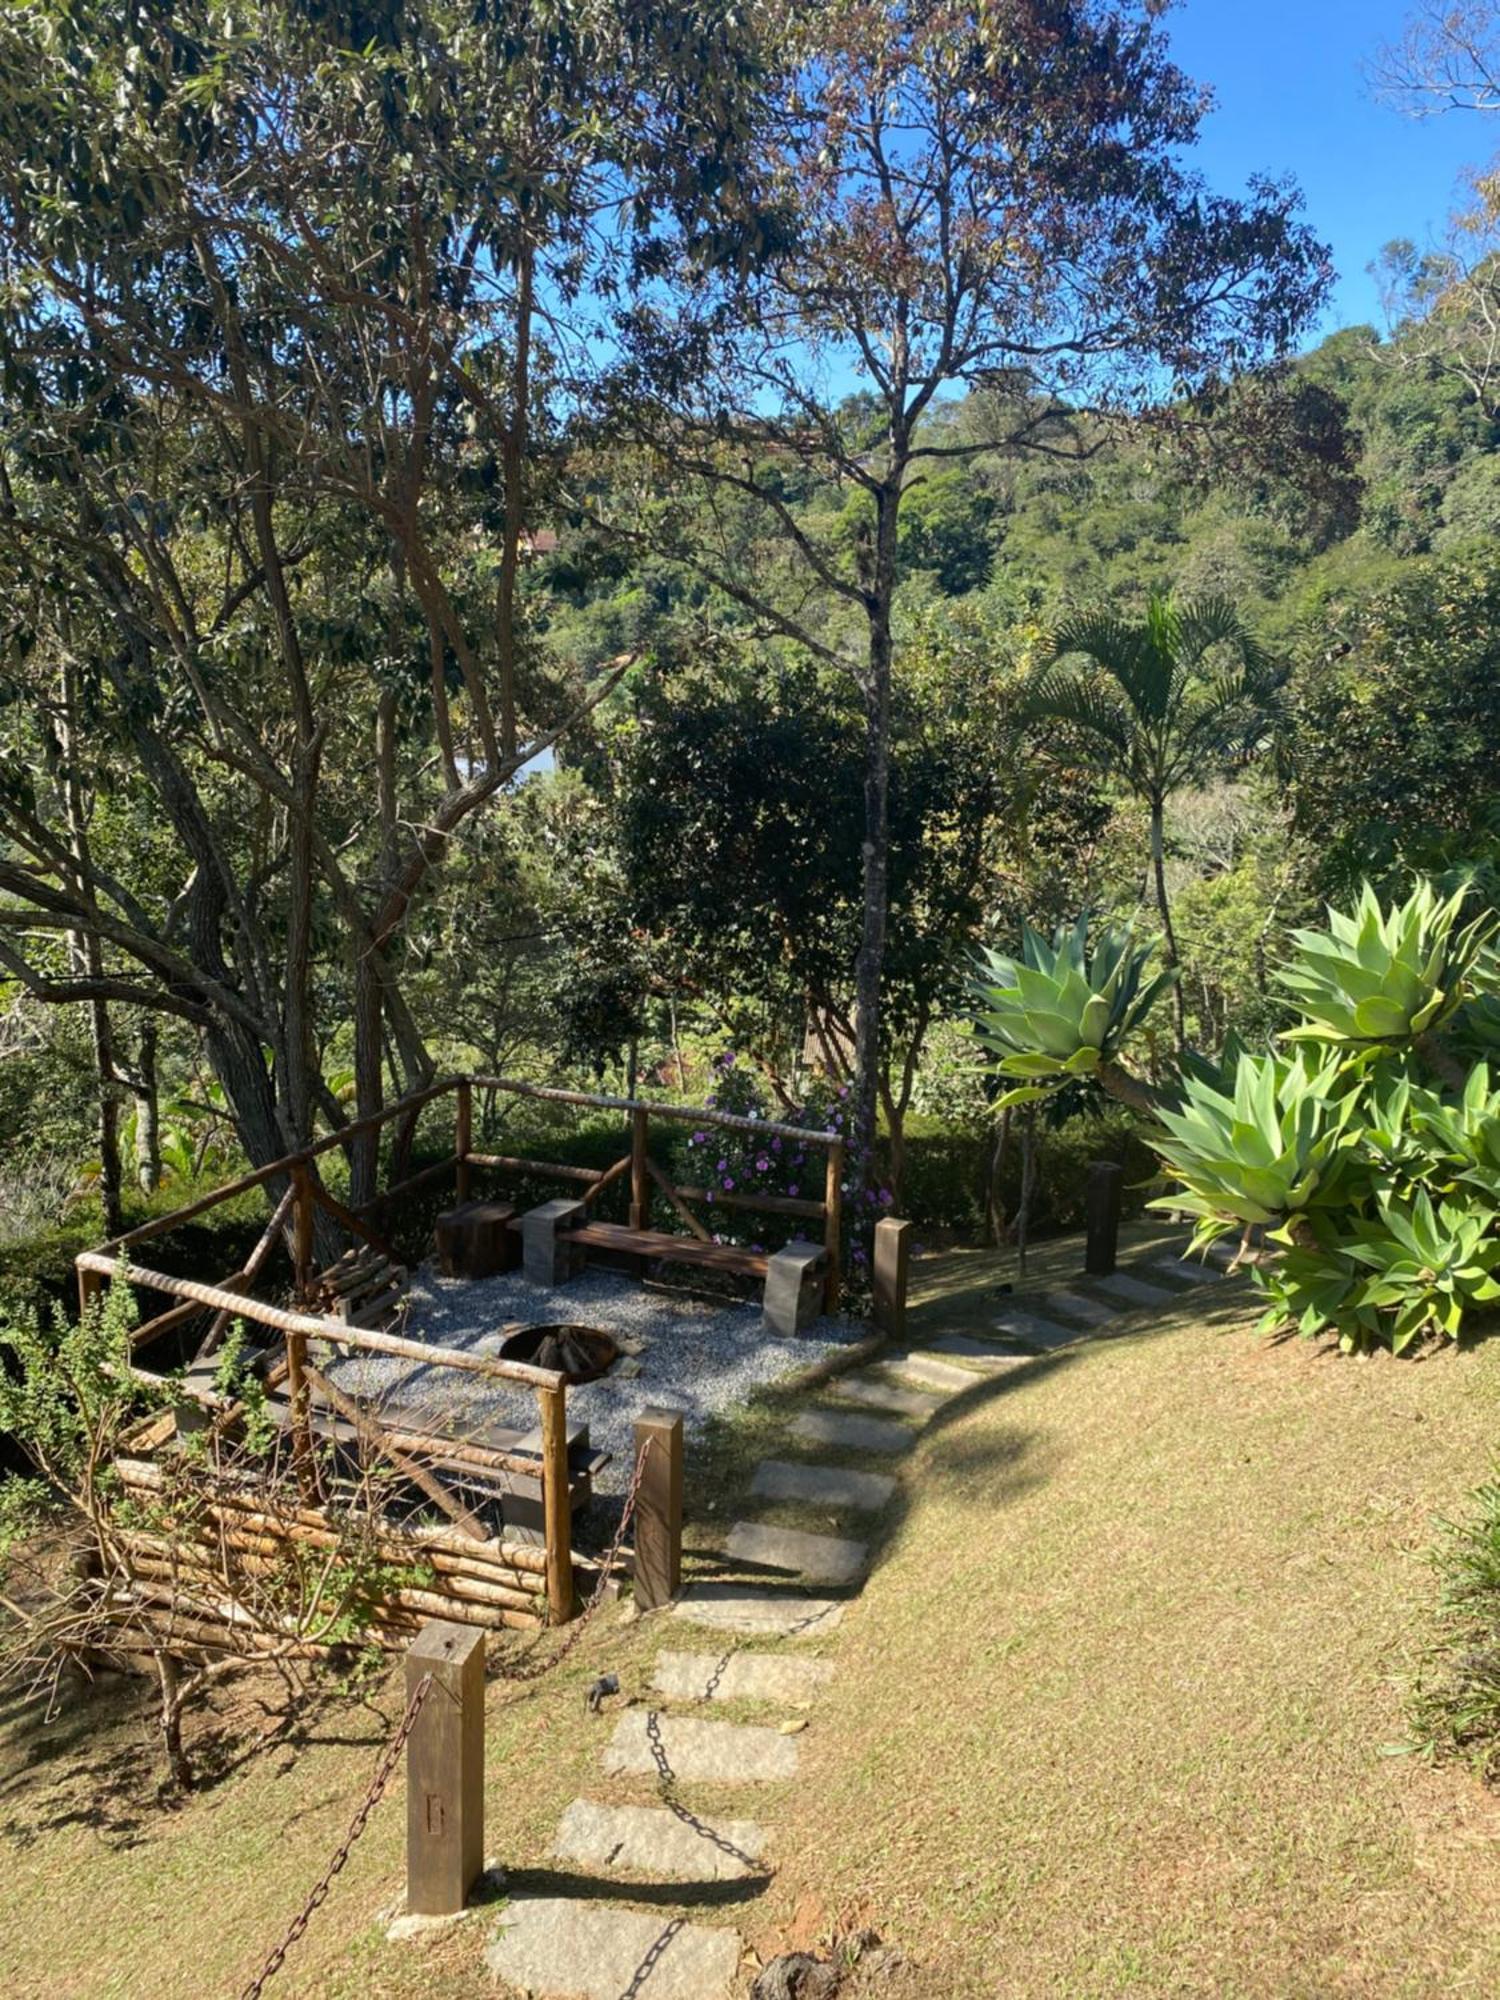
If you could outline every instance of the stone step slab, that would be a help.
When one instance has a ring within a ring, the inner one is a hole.
[[[1118,1308],[1077,1292],[1060,1290],[1047,1293],[1047,1302],[1049,1309],[1090,1326],[1107,1324],[1117,1316]]]
[[[610,1775],[650,1775],[665,1780],[731,1784],[781,1782],[796,1775],[800,1747],[797,1739],[770,1727],[633,1709],[620,1714],[614,1735],[603,1754],[603,1768]]]
[[[1215,1265],[1188,1258],[1160,1257],[1152,1260],[1148,1268],[1163,1275],[1191,1285],[1222,1281],[1225,1271]]]
[[[897,1489],[894,1477],[842,1467],[811,1463],[768,1460],[758,1466],[752,1480],[751,1493],[756,1498],[807,1503],[836,1510],[875,1511],[884,1507]]]
[[[1117,1271],[1109,1276],[1096,1279],[1098,1287],[1129,1306],[1142,1306],[1164,1303],[1177,1296],[1175,1289],[1161,1284],[1152,1284],[1129,1272]]]
[[[898,1422],[835,1409],[813,1409],[800,1414],[790,1426],[792,1435],[804,1442],[852,1451],[894,1455],[906,1451],[914,1442],[915,1434],[907,1425]]]
[[[844,1604],[771,1586],[698,1581],[684,1591],[670,1614],[676,1620],[749,1635],[790,1639],[812,1639],[834,1630],[843,1621]]]
[[[854,1401],[866,1407],[916,1419],[926,1419],[942,1405],[943,1397],[889,1382],[876,1375],[854,1374],[828,1384],[830,1393],[845,1401]]]
[[[1027,1353],[1018,1352],[1014,1344],[1008,1346],[1005,1335],[997,1335],[991,1340],[980,1340],[968,1335],[950,1335],[933,1344],[932,1352],[937,1355],[961,1359],[988,1373],[1004,1372],[1023,1364],[1029,1357]],[[1075,1331],[1068,1334],[1069,1342],[1080,1337]]]
[[[516,1897],[507,1904],[485,1957],[489,1972],[533,2000],[631,2000],[729,2000],[743,1952],[735,1930],[691,1924],[666,1914],[608,1907],[575,1899]]]
[[[622,1872],[681,1882],[712,1882],[743,1879],[761,1872],[758,1865],[766,1847],[767,1833],[753,1820],[679,1816],[665,1807],[617,1806],[576,1798],[564,1812],[552,1849],[554,1857],[596,1870]]]
[[[725,1552],[737,1562],[778,1570],[807,1582],[827,1586],[849,1585],[865,1575],[870,1551],[866,1542],[741,1520],[733,1525],[726,1539]]]
[[[999,1313],[994,1322],[997,1331],[1004,1336],[1023,1340],[1036,1347],[1048,1349],[1071,1343],[1079,1337],[1078,1329],[1019,1308],[1009,1308]]]
[[[944,1392],[944,1401],[953,1395],[974,1387],[977,1379],[972,1371],[929,1355],[909,1354],[890,1357],[889,1365],[896,1373],[909,1380],[925,1384],[936,1390]]]
[[[785,1654],[738,1650],[719,1654],[663,1651],[654,1662],[652,1688],[661,1698],[675,1701],[746,1700],[800,1708],[810,1707],[832,1679],[835,1669],[831,1661]]]

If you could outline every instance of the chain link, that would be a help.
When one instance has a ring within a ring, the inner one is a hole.
[[[401,1720],[382,1753],[368,1789],[330,1863],[305,1900],[303,1906],[254,1979],[244,1989],[240,2000],[259,2000],[267,1984],[281,1968],[290,1949],[302,1938],[314,1913],[326,1899],[334,1881],[346,1864],[355,1844],[384,1793],[397,1766],[405,1743],[434,1684],[431,1674],[422,1676],[412,1691]]]

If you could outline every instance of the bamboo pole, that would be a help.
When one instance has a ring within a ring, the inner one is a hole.
[[[649,1113],[638,1107],[631,1110],[631,1180],[630,1223],[631,1229],[642,1230],[648,1225],[650,1201]]]

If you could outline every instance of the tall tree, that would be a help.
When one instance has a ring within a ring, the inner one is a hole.
[[[1262,747],[1274,719],[1286,671],[1266,659],[1234,607],[1221,598],[1180,604],[1163,595],[1151,596],[1143,620],[1134,622],[1107,611],[1084,613],[1065,621],[1050,637],[1047,661],[1027,705],[1031,720],[1064,722],[1094,748],[1101,770],[1123,783],[1148,811],[1151,874],[1170,967],[1181,968],[1165,871],[1165,811],[1173,794]],[[1178,1046],[1186,1042],[1185,1002],[1180,978],[1174,984]]]
[[[1290,346],[1322,300],[1330,274],[1325,250],[1298,220],[1295,189],[1258,180],[1244,201],[1211,195],[1185,163],[1208,99],[1172,64],[1154,0],[833,1],[800,16],[804,42],[766,138],[771,188],[780,195],[787,245],[737,282],[701,281],[687,305],[653,299],[638,306],[623,329],[640,375],[640,441],[662,467],[658,515],[589,503],[619,537],[671,549],[694,565],[755,630],[789,641],[856,678],[863,709],[862,919],[851,983],[857,1022],[856,1142],[868,1165],[876,1127],[888,906],[893,625],[903,501],[924,479],[980,453],[1088,454],[1113,421],[1139,412],[1168,388],[1181,399]],[[809,518],[792,500],[811,480],[831,481],[849,507]],[[752,561],[739,550],[746,505],[759,515]],[[974,390],[955,424],[944,396]]]
[[[107,6],[100,0],[30,0],[0,20],[0,567],[10,608],[0,760],[0,967],[47,1001],[136,1004],[190,1020],[202,1033],[251,1159],[275,1157],[341,1114],[321,1068],[334,1023],[350,1020],[359,1111],[380,1107],[388,1066],[402,1087],[424,1080],[433,1063],[401,984],[404,928],[456,838],[523,764],[608,689],[607,671],[559,685],[528,640],[517,591],[528,516],[546,507],[546,432],[563,410],[558,357],[569,312],[590,297],[612,296],[664,237],[690,255],[706,220],[722,250],[746,213],[736,166],[756,64],[734,7],[534,0],[329,7],[321,0]],[[29,774],[44,739],[59,749],[62,800],[115,800],[116,842],[80,842]],[[83,938],[85,958],[61,974],[34,945],[52,931]],[[373,1143],[356,1149],[356,1189],[371,1187]],[[148,880],[137,865],[131,829],[161,864]]]

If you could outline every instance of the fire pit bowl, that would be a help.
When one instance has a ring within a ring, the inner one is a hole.
[[[570,1384],[581,1384],[603,1377],[619,1356],[618,1346],[608,1334],[595,1328],[571,1323],[548,1323],[524,1327],[509,1335],[499,1347],[500,1358],[558,1370]]]

